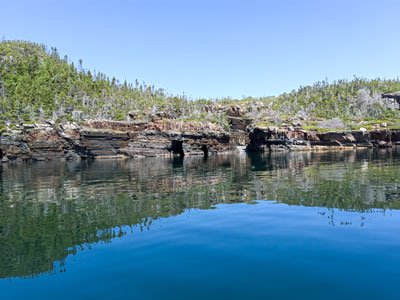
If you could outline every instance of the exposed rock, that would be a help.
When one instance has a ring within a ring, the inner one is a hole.
[[[227,116],[232,117],[242,117],[246,112],[247,114],[247,108],[243,105],[233,105],[226,108],[225,111],[227,115]]]
[[[396,101],[400,106],[400,91],[396,92],[390,93],[383,93],[380,95],[384,98],[387,98],[396,100]]]
[[[338,141],[342,144],[347,144],[351,143],[352,144],[356,142],[356,140],[352,133],[340,132],[328,132],[324,133],[318,134],[319,140],[322,142]]]
[[[35,127],[35,125],[33,124],[22,124],[22,127],[25,129],[30,129]]]
[[[138,110],[134,110],[136,111],[132,111],[128,112],[128,116],[132,119],[137,119],[139,117],[140,113],[140,111]]]
[[[395,145],[400,145],[400,130],[390,129],[347,131],[330,131],[321,133],[311,130],[304,130],[296,126],[282,127],[251,128],[251,120],[241,117],[229,116],[231,131],[227,132],[221,125],[209,122],[187,122],[171,120],[165,121],[144,122],[139,120],[128,122],[96,120],[89,120],[83,125],[72,123],[58,124],[52,124],[48,122],[25,126],[20,126],[15,130],[7,129],[0,137],[0,158],[2,162],[21,160],[73,159],[170,155],[174,154],[183,155],[199,154],[204,155],[236,150],[245,147],[249,151],[338,149],[360,147],[391,147]]]
[[[228,117],[230,127],[232,131],[246,131],[247,127],[251,124],[251,120],[249,119],[237,117],[229,116],[231,117]]]
[[[61,124],[54,128],[47,123],[34,125],[1,137],[0,146],[2,153],[2,160],[14,160],[18,159],[25,160],[43,160],[57,158],[73,159],[86,158],[121,157],[150,156],[176,154],[182,154],[175,149],[173,145],[180,144],[184,154],[203,154],[207,152],[216,153],[223,151],[229,151],[234,148],[230,143],[230,135],[219,125],[208,122],[178,122],[174,121],[164,122],[160,121],[154,122],[125,122],[88,120],[84,126],[78,126],[72,123]]]
[[[400,144],[400,130],[396,129],[390,130],[360,131],[327,132],[321,133],[299,129],[292,130],[270,127],[268,128],[254,128],[249,136],[250,141],[248,147],[248,151],[258,151],[286,149],[289,150],[294,149],[298,150],[338,148],[371,147],[391,147]]]

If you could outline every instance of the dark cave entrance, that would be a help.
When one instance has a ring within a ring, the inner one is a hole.
[[[178,154],[182,157],[184,156],[183,145],[183,141],[178,141],[174,140],[173,142],[172,140],[172,150],[173,154]]]
[[[3,159],[3,152],[1,148],[0,151],[0,160]]]
[[[203,151],[204,157],[204,158],[208,158],[208,149],[206,145],[202,145],[201,150]]]

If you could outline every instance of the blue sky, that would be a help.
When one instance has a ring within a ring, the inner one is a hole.
[[[355,75],[370,78],[398,78],[400,70],[400,1],[345,0],[315,1],[310,0],[254,1],[183,0],[101,1],[35,1],[1,0],[0,38],[29,40],[45,44],[50,47],[56,46],[61,55],[67,54],[70,59],[75,62],[82,58],[84,67],[92,70],[101,71],[112,77],[132,82],[136,79],[163,88],[172,93],[185,94],[194,98],[204,97],[209,98],[276,95],[326,78],[330,81],[341,78],[351,78]]]

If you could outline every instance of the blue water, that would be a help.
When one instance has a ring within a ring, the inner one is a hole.
[[[263,155],[235,155],[212,157],[205,161],[200,158],[186,158],[182,161],[169,158],[133,161],[105,161],[2,166],[1,179],[0,291],[1,299],[275,299],[399,299],[400,261],[400,151],[366,151],[316,154],[298,153]]]

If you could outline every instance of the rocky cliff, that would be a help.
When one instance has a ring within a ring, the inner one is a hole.
[[[247,147],[247,150],[252,151],[285,150],[305,150],[336,149],[366,147],[374,147],[385,148],[400,145],[400,129],[391,129],[373,130],[369,131],[365,130],[349,131],[330,131],[321,133],[311,130],[304,130],[301,128],[278,128],[274,127],[258,128],[256,127],[250,132],[249,137],[250,142]]]
[[[319,133],[318,131],[289,127],[282,128],[274,127],[258,127],[251,124],[251,120],[244,118],[241,114],[231,115],[229,120],[230,126],[229,132],[217,124],[209,122],[185,122],[173,120],[161,120],[149,122],[137,121],[128,122],[89,120],[80,125],[72,123],[58,124],[51,123],[21,124],[3,132],[0,141],[0,157],[3,162],[14,160],[30,160],[65,159],[107,158],[170,155],[191,155],[196,154],[205,155],[242,149],[249,151],[302,150],[337,149],[365,147],[389,147],[400,145],[400,129],[388,129],[365,131],[332,131]]]
[[[55,158],[64,158],[68,159],[87,158],[122,157],[149,156],[176,154],[206,154],[232,150],[234,146],[230,142],[230,135],[218,125],[208,122],[180,122],[176,121],[134,122],[100,121],[90,120],[80,126],[73,124],[56,124],[43,123],[31,125],[23,125],[3,133],[0,142],[0,156],[3,161],[14,160],[43,160]]]

